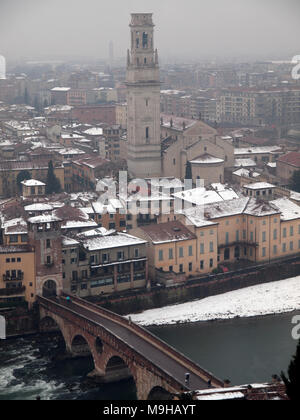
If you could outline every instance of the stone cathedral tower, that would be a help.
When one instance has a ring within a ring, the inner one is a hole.
[[[141,178],[149,177],[160,176],[162,171],[161,164],[160,121],[160,80],[157,50],[154,50],[154,40],[153,38],[154,26],[151,13],[136,13],[131,15],[131,21],[130,25],[131,35],[131,49],[127,54],[127,75],[126,79],[127,89],[128,118],[127,125],[128,151],[128,170],[133,176]]]

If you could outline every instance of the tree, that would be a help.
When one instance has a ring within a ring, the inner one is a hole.
[[[290,188],[295,191],[298,192],[300,192],[300,170],[294,172],[292,177],[291,179]]]
[[[22,187],[21,182],[25,180],[31,179],[31,175],[29,171],[25,170],[24,170],[20,172],[19,173],[17,176],[17,180],[16,178],[18,190],[21,192],[22,191]]]
[[[46,184],[46,194],[50,194],[57,193],[61,192],[62,188],[59,180],[56,176],[54,172],[53,163],[52,161],[49,161],[48,166],[48,170]]]
[[[185,179],[190,180],[192,180],[192,171],[191,162],[189,161],[187,161],[186,166],[186,170]]]
[[[295,355],[293,357],[288,369],[288,374],[289,378],[287,378],[283,372],[282,372],[281,376],[283,381],[285,384],[286,388],[286,392],[288,396],[291,400],[299,401],[300,397],[300,340],[299,340]]]

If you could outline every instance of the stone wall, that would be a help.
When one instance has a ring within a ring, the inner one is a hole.
[[[208,280],[207,279],[191,281],[185,284],[166,288],[159,288],[148,292],[144,291],[137,292],[117,297],[92,301],[112,311],[123,315],[149,309],[161,307],[178,303],[182,303],[197,299],[202,299],[211,296],[231,291],[264,283],[286,279],[300,275],[300,261],[292,263],[288,263],[280,262],[257,269],[249,273],[234,275],[218,275]]]

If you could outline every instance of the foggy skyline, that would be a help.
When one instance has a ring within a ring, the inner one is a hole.
[[[124,57],[129,46],[129,31],[130,13],[139,12],[152,12],[155,25],[155,45],[158,49],[160,58],[181,57],[200,59],[207,56],[224,58],[239,57],[256,57],[262,59],[278,58],[289,59],[300,53],[299,41],[300,37],[300,0],[212,0],[208,2],[203,0],[188,0],[184,2],[177,0],[110,0],[109,2],[101,0],[21,0],[0,0],[0,53],[10,59],[25,57],[82,56],[96,59],[109,57],[109,41],[113,42],[115,57]]]

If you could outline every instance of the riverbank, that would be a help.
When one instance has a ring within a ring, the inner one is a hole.
[[[144,326],[152,326],[169,325],[228,319],[256,317],[277,314],[283,314],[300,310],[300,275],[289,279],[253,286],[214,296],[181,304],[166,306],[162,308],[148,310],[137,314],[130,314],[132,321]]]

